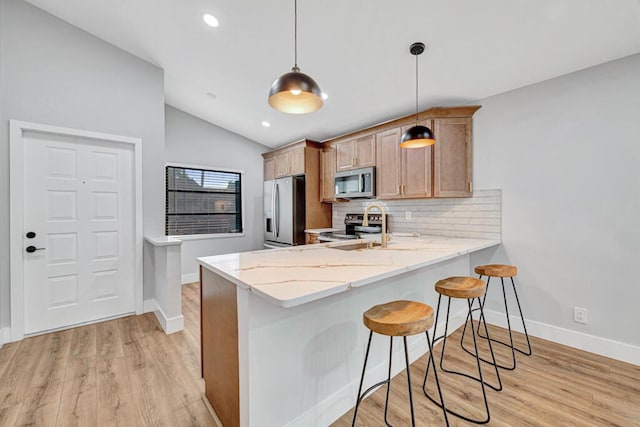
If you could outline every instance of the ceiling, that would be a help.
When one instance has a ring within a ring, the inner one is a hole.
[[[302,71],[312,76],[329,96],[322,109],[309,115],[290,115],[273,110],[267,103],[268,90],[275,78],[293,67],[293,0],[27,0],[32,4],[123,49],[165,69],[165,102],[189,113],[270,147],[274,147],[303,138],[322,140],[413,112],[415,107],[415,58],[408,52],[411,42],[424,41],[428,48],[420,58],[420,108],[468,104],[479,99],[640,52],[640,0],[605,0],[401,0],[298,0],[299,47],[298,62]],[[202,18],[204,13],[214,14],[221,22],[218,28],[207,27]],[[272,124],[268,129],[260,124],[265,120]]]

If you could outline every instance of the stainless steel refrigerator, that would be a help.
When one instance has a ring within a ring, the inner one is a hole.
[[[304,175],[300,175],[264,181],[264,244],[266,248],[293,246],[305,243],[305,179]]]

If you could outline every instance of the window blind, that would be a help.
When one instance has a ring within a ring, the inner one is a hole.
[[[243,232],[242,215],[241,174],[237,173],[202,169],[166,166],[166,235],[175,235],[218,234],[225,233],[239,233]]]

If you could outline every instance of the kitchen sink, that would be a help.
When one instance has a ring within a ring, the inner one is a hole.
[[[382,243],[374,242],[360,242],[356,243],[342,245],[330,246],[331,249],[336,249],[345,251],[349,251],[363,249],[370,249],[376,247],[380,247]]]

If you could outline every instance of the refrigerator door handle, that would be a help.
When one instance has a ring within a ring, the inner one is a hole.
[[[274,182],[274,193],[275,207],[274,211],[275,215],[275,228],[274,226],[275,234],[275,238],[279,237],[280,219],[280,211],[279,206],[280,202],[279,197],[279,187],[276,182],[275,184]]]
[[[273,239],[275,240],[277,236],[276,231],[277,224],[276,201],[276,182],[274,181],[272,186],[271,199],[271,209],[273,221],[272,227],[272,231]]]

